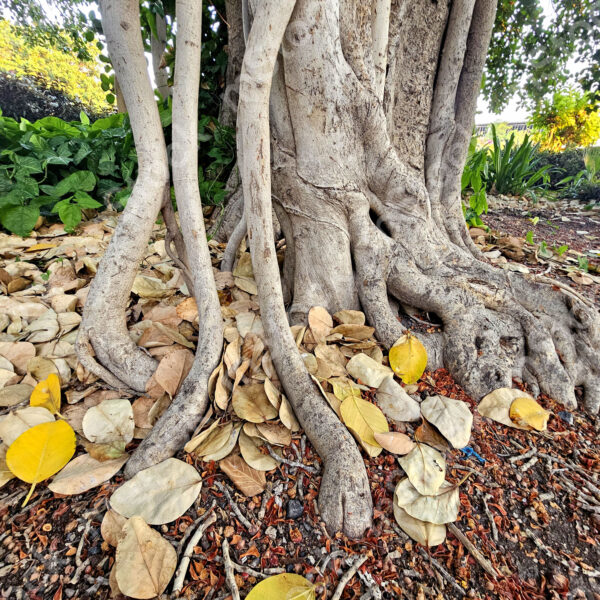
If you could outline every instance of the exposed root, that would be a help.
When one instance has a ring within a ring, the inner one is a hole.
[[[224,272],[232,271],[239,246],[245,237],[247,232],[246,218],[243,214],[240,220],[233,231],[225,249],[222,260],[220,270]]]
[[[360,536],[372,521],[372,503],[368,481],[360,453],[349,432],[319,394],[305,367],[289,328],[283,300],[279,269],[273,236],[272,220],[268,105],[273,69],[283,34],[295,3],[291,0],[276,2],[269,0],[260,4],[251,31],[242,69],[238,118],[238,139],[249,240],[265,336],[277,371],[296,414],[308,437],[326,465],[321,487],[319,505],[328,527],[333,531],[342,530],[350,536]]]

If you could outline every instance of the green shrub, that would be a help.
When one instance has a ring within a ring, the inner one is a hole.
[[[559,184],[565,177],[576,177],[578,173],[585,169],[584,156],[584,149],[569,149],[561,152],[539,151],[537,158],[537,163],[541,166],[549,166],[549,180],[551,189],[556,190],[560,187]]]
[[[492,139],[493,145],[488,155],[488,166],[487,189],[496,191],[502,194],[535,196],[537,192],[547,188],[549,184],[549,167],[545,165],[539,166],[538,161],[538,148],[526,134],[522,144],[516,144],[514,132],[504,144],[500,142],[494,125],[492,125]]]
[[[0,115],[0,224],[11,232],[24,236],[29,234],[40,215],[51,217],[56,214],[70,231],[81,221],[83,209],[98,208],[110,201],[118,207],[125,205],[137,172],[137,157],[128,118],[125,114],[115,114],[91,123],[83,111],[79,121],[66,122],[56,117],[45,117],[32,123],[22,118],[20,123],[11,118]],[[233,164],[235,144],[232,129],[223,127],[212,117],[204,117],[199,121],[200,171],[200,191],[204,204],[221,204],[224,200],[226,179]],[[159,106],[167,144],[170,141],[171,106],[167,103]]]

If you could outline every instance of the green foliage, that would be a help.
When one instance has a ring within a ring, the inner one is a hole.
[[[32,44],[28,36],[29,31],[27,27],[16,27],[4,20],[0,20],[0,72],[7,73],[18,79],[33,79],[39,87],[55,90],[70,98],[80,101],[92,113],[106,112],[108,108],[98,77],[97,59],[99,52],[93,45],[88,44],[88,53],[91,58],[87,61],[80,60],[77,55],[51,46]],[[62,33],[64,45],[68,43],[67,34]]]
[[[70,232],[81,222],[83,210],[99,208],[110,200],[118,207],[125,205],[137,173],[137,157],[127,115],[120,113],[91,123],[83,112],[79,122],[67,122],[55,117],[46,117],[33,123],[23,119],[19,122],[11,118],[0,117],[0,224],[11,232],[24,236],[29,234],[39,217],[57,215]],[[234,161],[235,144],[232,129],[221,126],[212,116],[202,117],[199,123],[200,192],[204,203],[213,205],[223,203],[225,194],[224,186]],[[159,105],[166,139],[170,143],[171,108],[170,102]]]
[[[541,101],[534,110],[530,122],[534,130],[534,139],[539,142],[542,150],[558,151],[571,147],[592,145],[600,136],[600,116],[596,104],[589,93],[584,93],[571,89],[563,91],[556,91],[552,96]]]
[[[488,190],[494,190],[502,194],[508,194],[520,196],[527,194],[535,198],[536,191],[547,189],[549,184],[548,165],[538,166],[537,146],[526,135],[522,144],[516,144],[514,133],[503,145],[499,140],[494,126],[492,126],[492,139],[493,145],[488,156],[488,175],[487,184]]]
[[[568,61],[576,57],[581,67],[576,77],[584,90],[598,96],[600,84],[600,3],[596,0],[554,0],[549,11],[544,15],[541,0],[499,0],[494,29],[487,58],[484,81],[484,96],[489,102],[492,111],[499,112],[516,95],[533,104],[548,94],[568,82],[570,77]]]
[[[579,173],[585,169],[584,157],[584,153],[583,149],[568,149],[562,152],[539,151],[537,159],[539,166],[548,165],[549,169],[548,171],[550,178],[550,189],[557,190],[563,185],[562,181],[567,177],[576,177]]]
[[[471,140],[468,158],[462,175],[461,184],[461,191],[468,199],[469,206],[463,206],[463,210],[466,222],[471,226],[478,227],[485,227],[481,217],[483,213],[487,214],[488,208],[486,189],[486,181],[489,175],[488,170],[488,162],[487,151],[485,148],[478,150],[475,149],[477,140],[475,136]]]

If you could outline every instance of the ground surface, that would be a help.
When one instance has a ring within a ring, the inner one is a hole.
[[[458,527],[497,571],[496,579],[485,573],[476,557],[449,531],[446,542],[429,550],[410,540],[396,525],[392,511],[393,490],[403,473],[394,456],[386,452],[364,461],[369,472],[375,508],[374,526],[360,542],[328,535],[319,517],[316,502],[319,488],[318,459],[300,431],[293,434],[291,444],[279,450],[284,461],[266,474],[266,490],[252,498],[239,493],[217,463],[181,451],[180,458],[195,465],[204,480],[201,496],[183,517],[157,528],[181,553],[197,521],[211,509],[217,518],[196,547],[183,592],[188,598],[228,599],[222,560],[222,539],[229,539],[242,598],[260,577],[284,571],[295,572],[322,584],[317,598],[330,598],[341,576],[358,556],[368,558],[346,587],[342,598],[493,598],[510,599],[575,598],[600,599],[600,472],[599,421],[576,411],[565,412],[546,397],[539,400],[552,414],[547,433],[532,433],[509,428],[479,416],[473,400],[467,397],[444,370],[425,373],[413,395],[417,398],[436,393],[467,401],[474,415],[471,446],[480,458],[455,450],[447,454],[449,481],[471,475],[461,487]],[[28,507],[20,508],[28,486],[13,479],[0,489],[0,597],[22,599],[111,598],[108,578],[116,552],[102,538],[99,528],[111,494],[123,482],[120,474],[104,484],[78,496],[60,497],[40,483]],[[0,278],[6,298],[0,298],[0,310],[5,316],[1,342],[31,338],[31,302],[60,309],[77,297],[74,314],[79,313],[98,260],[114,227],[115,216],[105,214],[68,237],[59,225],[40,229],[32,241],[0,235]],[[600,212],[559,211],[553,206],[532,206],[513,199],[493,200],[486,221],[494,232],[475,236],[492,260],[502,264],[507,255],[511,265],[556,277],[590,300],[599,297],[600,281],[593,271],[600,246]],[[129,316],[139,343],[159,358],[175,348],[181,351],[194,344],[194,317],[173,310],[185,297],[181,278],[165,255],[159,226],[142,268],[149,279],[138,281]],[[67,384],[63,390],[66,416],[76,426],[86,408],[114,394],[77,366],[72,349],[77,322],[61,322],[35,342],[36,354],[52,360]],[[231,325],[238,314],[256,312],[250,273],[241,268],[236,277],[218,276],[224,315]],[[535,248],[519,239],[533,228],[536,242],[546,239],[548,246],[570,244],[563,256],[536,259]],[[137,437],[143,437],[149,415],[136,412]],[[590,277],[576,269],[579,254],[587,256]],[[419,423],[396,423],[394,429],[412,434]],[[256,375],[253,363],[240,374],[242,384]],[[36,383],[31,372],[6,383]],[[165,397],[153,390],[148,405]],[[212,246],[217,266],[222,247]],[[342,350],[352,353],[352,344],[341,345]],[[235,359],[228,367],[240,373]],[[536,227],[527,219],[540,216]],[[35,249],[40,242],[53,245]],[[498,241],[513,236],[512,243]],[[290,465],[303,462],[305,469]]]

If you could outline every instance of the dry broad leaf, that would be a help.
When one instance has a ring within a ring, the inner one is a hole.
[[[378,444],[388,451],[394,454],[403,455],[407,454],[415,448],[415,443],[406,434],[398,432],[374,432],[374,438]]]
[[[435,448],[441,452],[445,452],[451,448],[450,443],[436,430],[434,426],[429,423],[424,419],[422,423],[415,431],[415,440],[426,444]]]
[[[128,454],[118,458],[101,462],[88,454],[84,454],[77,457],[67,464],[54,478],[48,486],[51,491],[58,494],[69,495],[79,494],[98,486],[112,478],[121,468],[129,458]]]
[[[0,488],[4,485],[14,477],[13,473],[11,472],[6,463],[6,454],[8,447],[4,444],[0,442]]]
[[[453,522],[457,519],[459,507],[459,489],[457,485],[444,481],[437,492],[433,495],[421,495],[406,477],[399,482],[395,489],[394,502],[411,516],[419,520],[440,525]]]
[[[376,398],[377,404],[388,418],[401,422],[410,422],[418,420],[421,415],[421,411],[419,403],[415,401],[393,377],[386,377],[377,389]]]
[[[384,379],[394,375],[391,369],[377,362],[365,354],[361,353],[355,355],[346,365],[347,372],[353,377],[369,387],[378,388]]]
[[[328,335],[330,334],[333,327],[333,320],[331,316],[324,307],[316,306],[310,309],[308,313],[308,323],[314,338],[317,343],[323,342]]]
[[[89,409],[86,413],[83,419],[82,426],[85,437],[90,441],[94,443],[110,443],[120,441],[128,443],[132,440],[135,426],[132,407],[130,401],[126,399],[108,399]]]
[[[201,477],[193,466],[174,458],[170,458],[158,464],[138,472],[133,478],[126,482],[114,492],[110,499],[110,504],[112,508],[125,517],[132,517],[139,514],[149,524],[163,524],[171,522],[183,515],[194,502],[199,495],[202,485]]]
[[[548,420],[551,413],[546,410],[533,399],[525,396],[522,396],[515,399],[510,406],[509,415],[512,421],[525,428],[530,428],[539,431],[546,431]]]
[[[417,542],[425,546],[436,546],[444,542],[446,535],[446,525],[439,525],[422,521],[411,516],[394,502],[393,507],[394,516],[398,524],[404,532]]]
[[[397,460],[406,473],[410,481],[420,494],[427,495],[431,495],[436,493],[444,481],[446,470],[446,462],[442,454],[433,448],[424,444],[418,443],[410,453]]]
[[[278,412],[269,400],[265,392],[263,384],[250,384],[238,388],[233,392],[232,401],[233,408],[237,416],[245,420],[256,423],[260,423],[277,417]]]
[[[75,452],[76,436],[74,431],[69,424],[62,420],[39,424],[29,429],[19,436],[10,446],[7,451],[6,462],[9,469],[18,478],[32,485],[23,503],[23,507],[28,502],[34,490],[36,484],[50,477],[62,469],[69,461]]]
[[[247,462],[249,466],[259,471],[269,471],[276,468],[278,465],[277,461],[267,454],[263,454],[260,449],[251,437],[241,430],[238,441],[242,457]]]
[[[23,402],[29,398],[34,388],[30,385],[26,384],[15,384],[17,385],[6,386],[0,390],[0,407],[9,407],[14,406]]]
[[[40,406],[45,408],[55,414],[60,414],[61,400],[60,380],[57,374],[51,373],[46,379],[39,382],[33,390],[30,399],[30,405],[35,407]]]
[[[112,509],[109,509],[105,514],[101,524],[101,528],[100,529],[102,537],[109,545],[116,547],[120,538],[122,537],[122,531],[127,519]]]
[[[124,595],[138,599],[149,599],[160,595],[164,592],[174,573],[177,565],[177,554],[173,546],[156,531],[147,525],[141,516],[132,516],[123,527],[123,536],[118,543],[116,552],[115,565],[116,578],[119,589]]]
[[[247,600],[315,600],[315,585],[310,582],[302,576],[291,573],[283,573],[277,575],[271,576],[258,583],[249,593],[246,597]]]
[[[248,465],[240,455],[232,455],[220,461],[219,466],[229,477],[237,488],[244,494],[249,497],[262,493],[266,486],[266,478],[264,472],[256,470]]]
[[[525,430],[529,429],[529,427],[525,427],[511,420],[510,415],[510,409],[513,402],[516,398],[523,397],[528,397],[532,399],[528,394],[518,389],[504,388],[499,388],[484,397],[477,406],[477,410],[482,416],[487,417],[507,426]]]
[[[40,407],[27,407],[10,413],[0,420],[0,439],[9,447],[19,436],[30,428],[43,423],[54,421],[54,417],[46,408]]]
[[[374,432],[385,432],[389,431],[388,423],[385,417],[379,408],[375,405],[365,400],[352,396],[348,396],[341,404],[340,410],[344,423],[357,438],[363,447],[370,456],[376,456],[381,453],[382,448],[375,439]]]
[[[441,434],[451,443],[454,448],[463,448],[468,445],[470,439],[473,417],[468,405],[464,402],[439,395],[434,396],[430,396],[423,401],[420,406],[423,416],[440,431]]]

